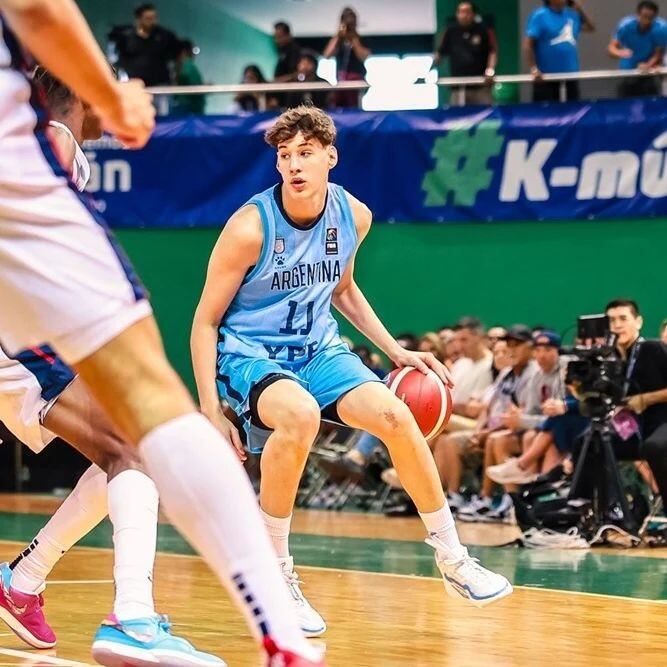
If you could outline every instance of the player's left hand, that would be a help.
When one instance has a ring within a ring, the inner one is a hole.
[[[429,370],[434,371],[446,386],[453,387],[454,383],[450,372],[431,352],[425,352],[411,351],[402,349],[390,358],[399,367],[412,366],[427,375]]]

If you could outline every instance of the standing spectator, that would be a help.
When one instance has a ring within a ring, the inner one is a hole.
[[[135,21],[134,26],[120,26],[113,28],[109,35],[109,39],[116,44],[118,55],[118,69],[124,70],[130,78],[139,78],[148,86],[169,85],[171,81],[169,65],[178,55],[180,48],[180,43],[173,32],[158,25],[158,14],[154,5],[147,3],[138,6],[134,11]]]
[[[296,82],[310,82],[327,83],[326,80],[317,75],[318,58],[314,52],[309,50],[303,50],[297,65],[297,70],[290,80]],[[286,96],[286,106],[291,107],[295,107],[303,104],[318,107],[324,109],[328,108],[328,100],[330,93],[325,90],[319,90],[315,91],[309,91],[288,93]]]
[[[650,0],[644,0],[638,4],[636,14],[623,18],[618,25],[616,32],[608,46],[608,52],[611,57],[620,59],[620,69],[625,70],[637,69],[646,73],[658,66],[662,62],[667,35],[667,23],[658,16],[658,5]],[[644,76],[622,80],[619,86],[619,97],[629,97],[659,94],[659,82],[656,76]]]
[[[570,0],[545,0],[545,6],[533,11],[528,20],[524,45],[527,62],[535,82],[533,89],[533,102],[558,101],[560,97],[560,82],[554,81],[546,82],[542,80],[542,74],[579,72],[578,44],[577,40],[581,31],[593,32],[594,25],[584,11],[581,3]],[[579,100],[579,87],[577,81],[566,81],[567,100]]]
[[[299,60],[301,56],[301,48],[292,35],[290,26],[285,22],[281,21],[274,24],[274,41],[278,55],[278,59],[274,73],[274,82],[287,82],[292,80],[297,71]],[[286,106],[286,98],[285,94],[279,93],[273,93],[267,97],[267,108],[278,108]]]
[[[235,104],[234,109],[235,112],[257,112],[263,110],[264,106],[262,94],[257,93],[243,92],[237,94],[234,100]],[[241,83],[246,84],[254,84],[267,83],[259,67],[253,63],[244,67],[243,75]]]
[[[468,86],[464,88],[465,103],[487,105],[493,103],[490,85],[494,77],[497,60],[497,43],[493,32],[476,13],[473,2],[466,0],[459,3],[456,13],[456,22],[446,28],[434,57],[436,66],[444,56],[450,59],[451,77],[471,77],[486,76],[488,85]],[[454,100],[462,89],[455,86],[452,90]]]
[[[195,53],[198,51],[190,40],[182,40],[176,60],[175,75],[175,83],[180,86],[199,85],[203,85],[203,79],[200,71],[194,61]],[[189,94],[187,95],[174,95],[173,98],[171,113],[175,115],[202,114],[205,112],[206,96],[202,94]]]
[[[322,55],[327,58],[336,56],[337,81],[360,81],[364,80],[366,73],[364,62],[371,53],[370,49],[364,46],[357,31],[357,14],[351,7],[345,7],[341,14],[339,30],[329,41]],[[340,108],[359,108],[359,91],[336,91],[334,105]]]

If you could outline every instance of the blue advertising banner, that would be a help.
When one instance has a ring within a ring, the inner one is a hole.
[[[338,129],[339,164],[330,177],[370,206],[377,221],[434,221],[564,219],[667,215],[667,100],[646,99],[567,104],[453,108],[431,111],[395,112],[342,112],[332,114]],[[137,152],[122,150],[105,138],[86,147],[93,171],[89,186],[107,220],[115,227],[175,227],[218,226],[255,193],[278,181],[275,151],[264,143],[263,134],[276,117],[270,113],[236,117],[224,116],[161,120],[147,148]]]

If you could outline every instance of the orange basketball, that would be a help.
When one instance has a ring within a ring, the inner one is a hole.
[[[432,370],[426,375],[411,366],[392,371],[386,378],[386,382],[390,390],[402,401],[408,406],[425,438],[429,440],[440,434],[448,422],[452,411],[453,403],[450,391]]]

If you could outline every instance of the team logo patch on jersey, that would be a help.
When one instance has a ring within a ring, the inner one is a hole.
[[[337,232],[337,228],[327,228],[326,233],[325,254],[328,255],[338,254]]]
[[[280,237],[276,238],[274,246],[274,253],[277,254],[283,254],[285,250],[285,243],[284,238]]]

